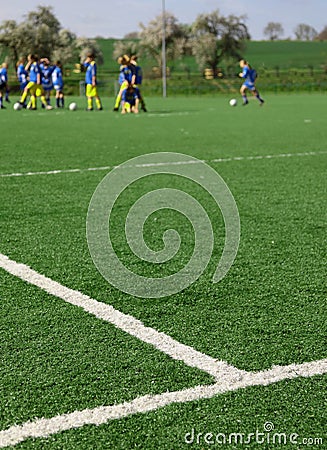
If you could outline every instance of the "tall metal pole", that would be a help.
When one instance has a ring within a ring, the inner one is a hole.
[[[166,69],[166,28],[165,7],[165,0],[162,0],[162,87],[163,97],[165,98],[167,95],[167,88]]]

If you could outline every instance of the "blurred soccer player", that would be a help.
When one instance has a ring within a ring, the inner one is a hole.
[[[36,110],[36,98],[40,97],[42,103],[46,109],[52,109],[52,105],[47,105],[45,97],[43,88],[41,84],[41,71],[39,66],[37,57],[31,53],[28,57],[28,62],[26,66],[25,65],[25,70],[29,71],[29,81],[25,88],[20,100],[20,104],[23,105],[29,92],[30,93],[31,99],[31,110]]]
[[[120,88],[115,100],[114,111],[118,111],[122,96],[123,91],[131,84],[131,85],[135,84],[135,72],[134,67],[131,63],[128,55],[124,55],[117,60],[120,65],[120,71],[118,81]]]
[[[138,87],[140,96],[140,100],[141,108],[144,112],[147,112],[144,99],[141,93],[141,91],[140,87],[142,83],[143,74],[142,73],[142,69],[139,65],[137,61],[138,59],[137,55],[132,55],[130,61],[133,66],[134,66],[135,80],[134,84]]]
[[[5,63],[2,63],[0,71],[0,109],[5,109],[5,107],[3,104],[3,96],[8,90],[8,75],[7,71],[8,67],[8,64],[4,62]]]
[[[50,95],[51,91],[53,88],[52,78],[52,74],[54,69],[54,67],[50,65],[50,62],[48,58],[43,58],[40,60],[41,78],[42,86],[44,90],[47,104],[50,105]],[[44,107],[43,103],[41,107]]]
[[[62,71],[62,65],[60,61],[58,59],[55,64],[54,69],[52,73],[52,78],[53,86],[56,92],[56,107],[59,108],[64,108],[64,98],[63,87],[64,85]]]
[[[136,87],[130,84],[127,88],[123,90],[121,98],[122,109],[121,113],[124,114],[129,113],[133,113],[138,114],[139,111],[138,108],[140,101],[140,96],[139,89]]]
[[[244,81],[240,89],[241,94],[243,99],[243,105],[247,105],[248,101],[246,93],[246,90],[248,90],[257,98],[261,105],[265,102],[260,96],[258,91],[255,86],[255,83],[257,76],[256,70],[251,68],[250,64],[246,60],[242,59],[239,63],[240,67],[241,67],[242,71],[239,75]]]
[[[84,63],[84,67],[86,68],[85,81],[86,85],[87,107],[88,112],[93,110],[93,100],[94,98],[98,110],[103,110],[101,100],[98,93],[97,86],[97,66],[95,61],[95,57],[93,53],[89,53]]]

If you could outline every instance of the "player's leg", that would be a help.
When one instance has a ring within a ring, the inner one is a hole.
[[[40,97],[41,102],[44,108],[48,110],[53,109],[53,107],[52,106],[47,104],[46,98],[45,96],[45,92],[42,86],[41,85],[37,85],[35,91],[35,95],[36,97]]]
[[[128,86],[128,82],[126,81],[124,81],[121,85],[118,93],[116,97],[114,107],[114,111],[118,111],[121,101],[122,93]]]
[[[122,102],[122,109],[121,114],[123,114],[130,113],[131,111],[131,106],[129,102]]]
[[[247,86],[244,84],[243,84],[240,89],[240,91],[243,101],[243,105],[247,105],[248,103],[247,95],[246,94]]]
[[[97,109],[97,110],[101,110],[103,109],[100,97],[98,93],[97,87],[95,85],[93,88],[93,96],[94,96]]]
[[[0,109],[5,109],[5,108],[3,104],[3,89],[0,85]]]
[[[257,89],[255,87],[252,92],[255,97],[257,98],[260,103],[261,106],[264,102],[264,101],[260,95]]]
[[[25,87],[20,99],[19,103],[22,105],[24,105],[25,104],[28,93],[32,90],[35,84],[34,82],[29,82]]]
[[[138,114],[139,110],[138,108],[139,106],[139,102],[140,102],[138,98],[134,100],[136,101],[135,102],[132,108],[132,112],[136,114]]]
[[[87,84],[86,87],[87,106],[87,111],[92,111],[93,109],[93,95],[92,90],[93,86],[91,84]]]

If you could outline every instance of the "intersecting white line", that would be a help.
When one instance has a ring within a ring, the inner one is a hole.
[[[297,157],[316,156],[327,154],[327,151],[314,151],[310,152],[306,152],[286,153],[267,155],[239,156],[222,158],[218,158],[210,160],[199,160],[198,162],[215,163],[219,163],[237,161],[245,161],[269,159]],[[37,171],[9,173],[0,173],[0,178],[21,177],[47,175],[52,175],[72,173],[85,173],[95,171],[104,171],[111,170],[119,166],[98,166],[100,167],[79,168],[65,169],[61,169],[46,171]],[[135,167],[155,166],[166,165],[164,166],[175,165],[196,164],[196,161],[192,160],[188,161],[180,161],[160,163],[156,163],[140,165]]]
[[[286,379],[319,375],[327,373],[327,359],[300,364],[292,364],[288,366],[274,366],[272,369],[254,373],[237,369],[226,362],[217,360],[177,341],[167,335],[145,325],[140,321],[132,316],[124,314],[109,305],[97,301],[78,291],[70,289],[51,279],[35,271],[26,265],[12,260],[0,253],[0,267],[9,273],[71,304],[82,308],[96,317],[109,322],[118,328],[141,340],[153,346],[176,360],[182,361],[187,365],[206,372],[213,376],[216,380],[214,384],[209,386],[198,386],[188,389],[155,395],[146,395],[118,405],[100,407],[61,415],[47,419],[43,418],[20,425],[15,425],[5,430],[0,431],[0,449],[9,445],[15,445],[30,437],[43,437],[66,430],[81,427],[87,424],[101,424],[113,419],[118,419],[132,414],[152,411],[170,404],[210,398],[218,394],[256,385],[267,385]]]

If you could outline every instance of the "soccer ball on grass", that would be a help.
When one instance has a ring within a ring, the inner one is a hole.
[[[69,110],[74,111],[77,109],[77,104],[75,102],[71,102],[73,103],[70,103],[69,108]]]
[[[22,107],[21,103],[17,102],[15,104],[14,102],[13,109],[17,111],[17,110],[21,110],[22,108]]]
[[[229,102],[230,106],[236,106],[237,104],[237,100],[233,98],[233,100],[232,98]]]

